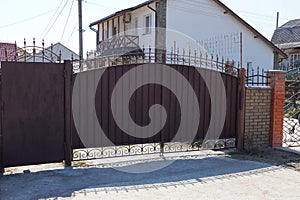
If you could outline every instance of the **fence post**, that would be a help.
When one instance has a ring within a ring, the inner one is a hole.
[[[241,69],[238,69],[238,98],[237,121],[237,149],[242,150],[243,150],[244,146],[244,131],[245,113],[245,95],[246,88],[245,90],[246,78],[246,70],[243,68],[239,68]]]
[[[286,72],[278,70],[270,70],[272,71],[268,71],[268,82],[272,89],[271,104],[271,113],[270,134],[270,146],[273,147],[277,147],[282,146],[283,134],[283,128],[284,112],[285,90],[285,82]]]
[[[3,130],[2,126],[4,125],[2,125],[3,119],[3,108],[2,104],[3,106],[2,97],[2,76],[0,76],[0,176],[4,173],[3,156]]]
[[[71,105],[71,93],[72,69],[72,65],[70,61],[64,61],[64,92],[65,98],[64,103],[65,111],[64,109],[65,114],[64,121],[65,131],[64,135],[65,139],[65,166],[71,166],[71,162],[73,158],[72,148],[72,144],[71,121],[71,116],[72,112]]]

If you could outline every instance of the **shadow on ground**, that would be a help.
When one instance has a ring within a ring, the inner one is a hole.
[[[89,168],[76,168],[78,169],[66,168],[61,170],[45,171],[27,174],[17,174],[0,177],[0,199],[39,199],[61,197],[70,197],[76,191],[87,189],[118,187],[126,187],[150,184],[157,184],[163,187],[165,183],[193,180],[199,182],[206,178],[243,172],[254,170],[267,168],[271,166],[270,164],[241,160],[237,160],[219,156],[214,157],[207,157],[200,159],[185,159],[177,160],[170,165],[157,171],[146,173],[126,173],[113,168],[99,168],[95,167]],[[162,160],[130,165],[130,167],[135,167],[139,169],[148,168],[154,165],[159,165],[167,161]]]

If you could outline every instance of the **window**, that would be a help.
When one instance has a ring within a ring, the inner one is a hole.
[[[300,54],[290,54],[288,58],[289,59],[287,59],[283,61],[278,65],[281,67],[296,67],[300,66]]]
[[[151,33],[152,20],[151,15],[147,15],[146,17],[145,15],[145,34],[147,34]]]
[[[294,54],[290,55],[290,66],[296,66],[297,64],[297,67],[300,63],[299,64],[300,60],[300,54]]]

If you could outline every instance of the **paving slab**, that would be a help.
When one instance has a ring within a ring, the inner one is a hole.
[[[88,166],[82,166],[70,168],[60,168],[48,170],[39,170],[29,173],[17,173],[4,176],[0,178],[0,199],[77,199],[300,199],[300,173],[296,171],[278,166],[274,166],[269,164],[244,160],[239,160],[233,159],[220,155],[206,154],[208,155],[174,155],[172,156],[163,158],[158,156],[142,160],[132,158],[125,161],[113,162],[107,162],[100,164],[95,164]],[[133,168],[147,171],[148,169],[165,163],[170,161],[174,161],[168,166],[156,171],[145,173],[128,173],[123,171]]]

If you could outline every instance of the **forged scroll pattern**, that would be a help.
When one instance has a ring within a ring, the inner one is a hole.
[[[284,118],[283,136],[283,146],[293,147],[298,146],[300,146],[300,124],[299,124],[297,119],[291,118]]]
[[[158,143],[154,143],[152,144],[144,144],[117,146],[105,147],[97,148],[93,148],[75,149],[73,152],[73,160],[88,160],[106,158],[129,156],[148,154],[152,154],[159,153],[160,151],[160,144]]]
[[[182,143],[177,142],[171,143],[163,143],[163,149],[161,149],[162,143],[137,144],[135,145],[118,146],[95,148],[77,149],[73,151],[73,161],[82,160],[88,160],[97,159],[118,157],[129,156],[143,155],[152,154],[167,153],[182,152],[197,151],[203,149],[218,149],[231,148],[235,147],[235,141],[234,137],[229,139],[211,140],[210,141],[189,143],[190,142]]]
[[[300,145],[300,81],[295,79],[296,80],[287,81],[286,88],[286,92],[284,110],[285,117],[283,120],[283,146],[288,147],[299,147]]]

